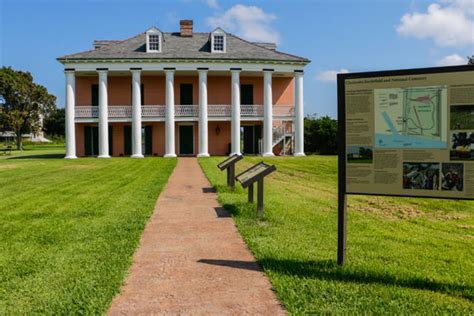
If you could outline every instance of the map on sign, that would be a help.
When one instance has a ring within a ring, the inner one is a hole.
[[[443,118],[447,118],[447,88],[444,86],[437,86],[433,87],[400,88],[386,89],[374,89],[375,116],[375,147],[382,148],[447,148],[447,123]]]

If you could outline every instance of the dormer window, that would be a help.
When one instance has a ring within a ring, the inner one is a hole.
[[[213,47],[214,51],[224,52],[224,36],[220,35],[214,35],[214,40]]]
[[[149,50],[152,51],[159,51],[160,49],[160,36],[158,35],[150,34],[149,37]]]
[[[162,46],[162,34],[157,28],[153,27],[146,31],[146,52],[161,52]]]
[[[226,51],[226,35],[224,31],[222,29],[218,28],[211,33],[211,52],[214,53],[225,53]]]

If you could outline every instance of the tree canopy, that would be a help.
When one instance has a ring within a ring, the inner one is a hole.
[[[328,116],[318,118],[314,115],[312,116],[306,116],[304,123],[304,134],[305,152],[311,153],[330,154],[337,154],[337,121],[333,119]]]
[[[22,150],[22,140],[21,135],[25,133],[38,131],[40,122],[40,116],[47,116],[50,112],[56,108],[56,97],[48,93],[47,89],[43,86],[33,82],[33,76],[28,72],[19,71],[15,70],[10,67],[2,67],[0,70],[0,122],[2,130],[13,130],[17,136],[17,148]]]

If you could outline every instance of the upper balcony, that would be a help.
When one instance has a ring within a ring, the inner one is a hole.
[[[197,121],[199,117],[199,109],[198,105],[175,105],[175,121]],[[132,107],[129,105],[112,105],[108,107],[108,113],[109,121],[131,121],[132,113]],[[166,109],[165,105],[147,105],[142,107],[142,119],[145,121],[164,121]],[[208,105],[208,119],[211,121],[220,121],[231,120],[231,105]],[[75,106],[75,116],[77,122],[89,122],[97,120],[99,111],[97,106]],[[241,120],[263,120],[263,105],[241,105]],[[273,119],[293,120],[294,115],[294,109],[293,105],[273,105]]]

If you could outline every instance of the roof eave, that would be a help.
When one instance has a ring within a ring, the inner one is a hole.
[[[263,59],[236,59],[228,58],[230,59],[222,58],[218,59],[194,58],[193,59],[187,58],[146,58],[142,59],[138,58],[76,58],[58,57],[57,59],[61,64],[68,63],[72,63],[76,62],[80,63],[91,62],[89,63],[112,62],[127,62],[131,61],[140,62],[208,62],[212,63],[233,62],[240,62],[263,63],[270,63],[291,64],[306,65],[312,62],[308,59],[298,60],[285,60]]]

